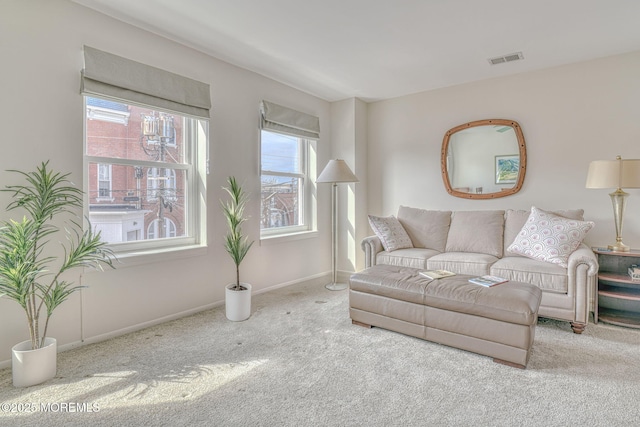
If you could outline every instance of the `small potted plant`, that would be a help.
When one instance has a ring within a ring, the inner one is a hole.
[[[227,285],[225,291],[225,301],[226,315],[229,320],[236,321],[242,321],[248,319],[251,313],[251,284],[240,282],[240,265],[253,243],[253,241],[249,242],[247,237],[242,234],[242,225],[246,220],[244,213],[245,205],[248,199],[246,194],[233,176],[227,179],[228,186],[222,188],[230,195],[230,200],[221,203],[223,212],[227,222],[228,228],[224,243],[224,247],[229,254],[236,266],[236,278],[235,282]]]
[[[6,210],[23,209],[26,213],[22,219],[3,221],[0,225],[0,295],[18,303],[25,310],[30,339],[12,347],[12,369],[14,386],[21,387],[38,384],[54,377],[56,372],[57,345],[55,339],[47,336],[49,321],[55,309],[73,293],[81,288],[64,279],[64,273],[78,267],[94,267],[101,268],[102,264],[113,267],[113,254],[100,239],[100,234],[89,229],[83,232],[81,224],[73,219],[74,212],[82,208],[82,191],[71,185],[67,174],[56,173],[48,169],[48,162],[44,162],[33,172],[9,171],[22,174],[27,183],[20,185],[10,185],[1,191],[12,193],[13,198]],[[63,247],[63,256],[55,256],[52,246],[59,244]],[[65,235],[67,243],[60,242],[59,235]],[[60,216],[69,220],[63,223],[59,220]]]

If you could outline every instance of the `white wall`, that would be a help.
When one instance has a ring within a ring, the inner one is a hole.
[[[0,182],[2,186],[15,179],[6,169],[33,170],[39,162],[50,159],[54,169],[71,172],[73,180],[81,184],[83,175],[83,100],[79,94],[81,72],[84,44],[211,84],[212,108],[210,134],[211,173],[208,177],[208,206],[207,225],[209,246],[205,255],[187,258],[159,257],[154,262],[120,267],[114,271],[84,274],[80,282],[89,286],[58,309],[53,317],[50,332],[62,346],[102,338],[162,319],[210,306],[224,301],[224,285],[234,280],[234,266],[221,244],[226,225],[220,212],[218,201],[223,195],[221,188],[228,175],[236,175],[252,195],[259,195],[259,149],[258,106],[262,98],[321,117],[322,138],[318,143],[318,163],[323,166],[330,157],[330,103],[105,16],[65,0],[5,0],[0,3],[0,53],[3,63],[0,82],[0,115],[4,120],[0,161]],[[248,208],[253,219],[245,229],[256,242],[241,268],[241,279],[251,283],[257,292],[283,284],[329,275],[330,267],[330,212],[319,209],[320,237],[266,245],[259,245],[259,200],[255,196]],[[0,298],[0,366],[8,366],[11,345],[29,338],[24,315],[15,303]],[[322,188],[318,190],[319,206],[326,205],[331,192]],[[0,193],[0,208],[9,202],[8,194]],[[11,215],[0,209],[0,219],[7,219]]]
[[[616,154],[626,158],[640,158],[640,122],[638,108],[640,94],[640,53],[633,53],[550,69],[441,89],[369,104],[368,149],[369,213],[380,215],[396,214],[399,205],[442,210],[505,209],[509,208],[528,209],[533,205],[543,209],[583,208],[587,219],[595,221],[596,225],[587,236],[586,244],[604,245],[615,241],[613,213],[608,193],[613,190],[589,190],[584,187],[589,161],[600,159],[615,159]],[[522,126],[527,148],[527,171],[523,188],[517,195],[493,200],[467,200],[447,195],[442,182],[439,163],[442,140],[447,130],[471,120],[502,118],[517,121]],[[624,242],[640,248],[640,190],[630,190],[624,224]]]
[[[338,218],[338,269],[344,275],[364,268],[364,255],[360,247],[360,241],[368,235],[367,210],[367,169],[366,144],[367,104],[355,98],[351,98],[332,103],[331,108],[332,131],[331,138],[332,144],[331,149],[332,157],[344,160],[358,178],[358,183],[338,184],[338,203],[339,207]],[[349,277],[341,277],[340,281],[346,281]],[[330,205],[325,207],[330,210]]]

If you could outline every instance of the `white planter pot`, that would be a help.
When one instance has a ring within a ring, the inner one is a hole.
[[[251,284],[241,282],[241,285],[247,289],[239,290],[233,290],[234,284],[230,284],[226,286],[225,300],[226,316],[230,321],[242,321],[248,319],[251,314]]]
[[[43,347],[39,349],[33,350],[32,349],[30,340],[19,343],[12,348],[12,363],[13,385],[16,387],[26,387],[39,384],[53,378],[56,374],[57,358],[57,344],[56,339],[47,337]]]

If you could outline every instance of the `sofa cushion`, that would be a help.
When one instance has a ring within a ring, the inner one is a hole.
[[[510,280],[528,283],[535,285],[547,292],[560,293],[566,294],[568,291],[568,281],[567,270],[558,265],[519,256],[506,256],[491,266],[490,274],[506,278]]]
[[[382,251],[377,254],[376,259],[376,264],[383,264],[402,267],[425,269],[427,264],[427,259],[440,253],[432,249],[418,248],[411,248],[409,249],[402,249],[391,252]]]
[[[381,217],[370,215],[368,215],[369,224],[374,232],[381,242],[385,251],[392,251],[400,249],[413,247],[411,240],[399,221],[394,215],[387,217]]]
[[[508,248],[509,252],[516,253],[534,259],[560,265],[566,268],[568,267],[567,261],[571,253],[575,251],[582,242],[588,231],[594,226],[594,222],[569,219],[532,207],[530,216],[512,244]]]
[[[451,220],[451,211],[439,211],[429,210],[400,206],[398,212],[397,217],[409,236],[415,248],[428,248],[443,252],[446,246],[448,233]]]
[[[461,252],[482,253],[494,256],[500,258],[503,254],[503,239],[504,211],[500,210],[494,211],[457,211],[453,213],[446,246],[446,252]]]
[[[517,254],[508,253],[508,248],[513,242],[527,220],[530,214],[530,210],[518,210],[508,209],[505,214],[504,237],[504,252],[505,256],[522,256]],[[549,211],[552,213],[569,219],[584,220],[584,209],[576,209],[574,210],[563,210]]]
[[[428,259],[426,263],[426,268],[430,270],[435,270],[442,269],[451,271],[458,274],[479,275],[484,275],[489,274],[490,268],[499,258],[491,255],[480,253],[454,252],[447,252],[441,254],[435,255]]]

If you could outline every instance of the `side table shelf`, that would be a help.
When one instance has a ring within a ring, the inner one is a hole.
[[[632,281],[627,272],[628,267],[633,264],[640,264],[640,250],[633,249],[629,252],[617,252],[596,248],[592,250],[598,255],[599,268],[597,286],[597,294],[595,301],[594,319],[596,324],[599,320],[612,324],[634,328],[640,328],[640,281]]]

